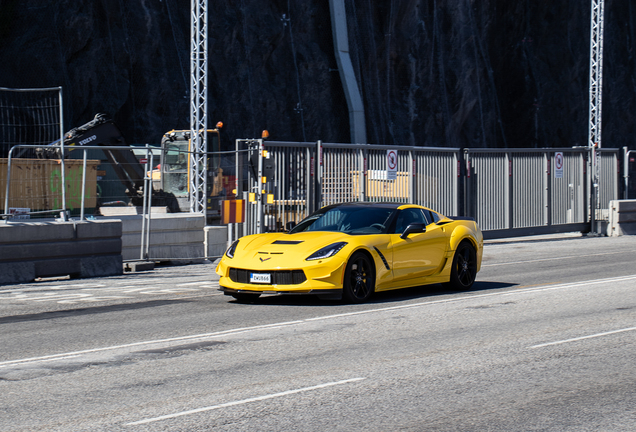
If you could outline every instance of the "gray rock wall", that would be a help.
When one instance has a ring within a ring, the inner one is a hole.
[[[455,147],[551,147],[587,145],[590,2],[577,0],[549,1],[505,0],[346,0],[352,57],[365,103],[368,141],[375,143]],[[0,13],[0,87],[32,87],[63,86],[66,129],[83,124],[100,111],[112,116],[130,143],[158,143],[163,133],[174,128],[189,128],[189,76],[190,0],[85,1],[1,0]],[[234,139],[260,136],[261,129],[269,129],[273,140],[349,142],[348,113],[333,51],[328,1],[238,0],[231,2],[209,2],[209,123],[224,122],[223,145],[232,148]],[[636,38],[636,7],[631,0],[606,0],[603,138],[605,147],[633,146],[636,85],[634,79],[634,45]]]

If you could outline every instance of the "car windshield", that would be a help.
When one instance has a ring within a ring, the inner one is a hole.
[[[387,229],[387,224],[391,222],[391,217],[395,211],[391,208],[356,206],[339,206],[332,208],[322,209],[300,222],[290,233],[317,231],[326,231],[341,232],[354,235],[373,234],[385,233]]]

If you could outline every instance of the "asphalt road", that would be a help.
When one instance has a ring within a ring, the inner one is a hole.
[[[304,297],[264,297],[257,304],[242,305],[219,293],[212,264],[157,268],[153,271],[108,278],[49,281],[0,287],[0,431],[310,431],[317,430],[494,431],[636,431],[636,237],[578,237],[564,235],[542,238],[488,242],[478,281],[470,292],[451,293],[436,285],[378,294],[366,305],[346,305]]]

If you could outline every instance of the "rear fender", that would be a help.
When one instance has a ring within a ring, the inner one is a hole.
[[[477,257],[477,270],[479,271],[481,267],[483,248],[483,237],[481,233],[478,229],[473,230],[468,226],[464,225],[460,225],[456,227],[451,235],[449,257],[452,257],[457,249],[460,243],[465,240],[470,241],[475,249]],[[468,224],[472,224],[476,227],[476,222],[465,222]]]
[[[465,239],[468,239],[476,250],[480,249],[476,238],[475,231],[464,225],[458,225],[453,231],[450,238],[450,250],[455,251],[460,243]]]

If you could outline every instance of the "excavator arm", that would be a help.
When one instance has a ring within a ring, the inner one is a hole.
[[[64,144],[79,147],[87,145],[96,145],[105,147],[103,151],[111,164],[117,176],[127,189],[126,193],[131,199],[136,200],[143,195],[144,177],[144,169],[137,159],[132,150],[127,150],[107,149],[107,147],[114,146],[128,146],[119,129],[108,117],[103,114],[97,114],[93,120],[66,133],[64,139]]]
[[[138,206],[143,204],[145,168],[139,161],[131,149],[109,149],[109,147],[117,147],[128,146],[118,127],[105,114],[97,114],[94,119],[83,125],[70,130],[64,136],[64,146],[73,146],[79,148],[83,146],[98,146],[103,147],[103,151],[119,179],[126,188],[125,194],[130,198],[131,205]],[[173,194],[153,189],[151,192],[153,196],[153,204],[168,207],[170,212],[179,212],[179,205]],[[60,158],[58,142],[51,143],[48,147],[37,149],[38,156],[44,158]]]

